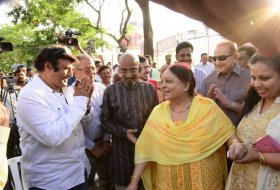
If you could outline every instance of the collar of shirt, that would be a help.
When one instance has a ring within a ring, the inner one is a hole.
[[[235,65],[229,76],[233,73],[237,74],[239,77],[241,74],[241,66],[239,64],[235,63]],[[217,72],[217,77],[222,77],[222,74],[219,72]]]
[[[37,86],[41,86],[42,87],[48,91],[54,93],[59,93],[57,92],[48,86],[39,76],[40,75],[35,75],[32,81],[33,82],[35,82]],[[61,94],[62,93],[63,93],[65,88],[66,88],[68,87],[63,87],[62,90]]]

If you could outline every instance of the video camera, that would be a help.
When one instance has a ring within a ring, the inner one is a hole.
[[[0,53],[7,51],[13,51],[13,46],[11,42],[2,42],[5,38],[4,37],[0,37]]]
[[[65,32],[65,36],[62,36],[58,38],[58,41],[63,44],[67,46],[76,46],[78,43],[78,39],[74,36],[77,35],[81,35],[81,32],[74,32],[74,31],[70,29],[66,31]]]
[[[6,80],[7,86],[9,88],[13,88],[16,84],[17,81],[16,80],[13,76],[9,76],[5,77],[2,77],[1,81],[2,80]]]

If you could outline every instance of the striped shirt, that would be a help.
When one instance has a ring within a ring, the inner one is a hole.
[[[206,75],[204,71],[200,69],[193,66],[192,65],[191,69],[194,75],[194,77],[196,81],[195,93],[196,92],[200,92],[202,87],[202,84],[204,80],[206,77]]]
[[[146,82],[139,81],[130,88],[128,88],[122,80],[110,86],[105,90],[101,114],[101,125],[104,130],[112,135],[112,152],[111,156],[113,167],[113,177],[116,185],[127,186],[130,182],[134,167],[134,151],[135,145],[126,138],[127,129],[137,129],[137,133],[134,135],[138,138],[152,110],[157,103],[155,90],[153,86]]]

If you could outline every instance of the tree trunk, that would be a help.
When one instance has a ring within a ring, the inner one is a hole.
[[[138,4],[142,11],[143,18],[143,22],[144,40],[144,55],[151,55],[152,57],[154,56],[153,45],[153,33],[150,16],[149,5],[149,0],[135,0]]]

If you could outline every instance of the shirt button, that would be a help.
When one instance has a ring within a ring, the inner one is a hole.
[[[57,109],[60,110],[60,108]]]

